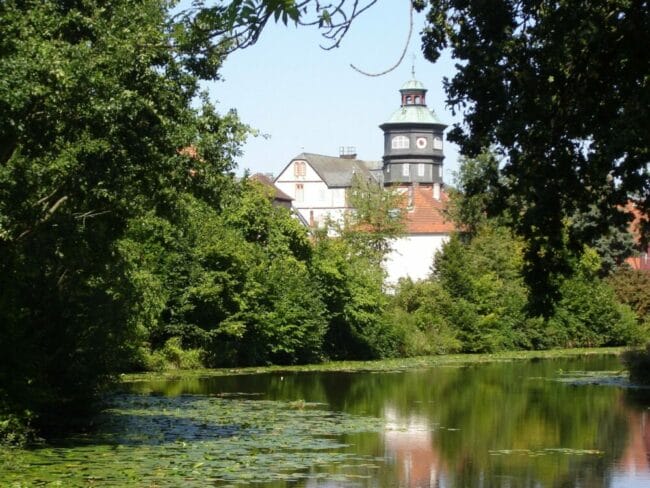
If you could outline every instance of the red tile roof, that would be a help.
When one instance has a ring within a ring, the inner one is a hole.
[[[444,191],[440,190],[440,200],[433,199],[433,186],[429,184],[420,184],[413,188],[413,210],[406,212],[407,226],[407,234],[452,233],[455,229],[455,225],[447,219],[444,213],[445,208],[449,199],[447,195]]]

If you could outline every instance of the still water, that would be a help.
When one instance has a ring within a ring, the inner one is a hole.
[[[0,457],[0,486],[158,486],[372,487],[650,487],[650,391],[630,387],[620,375],[620,360],[612,355],[506,362],[385,372],[306,372],[202,377],[170,381],[135,382],[125,385],[125,391],[110,397],[108,410],[97,420],[97,432],[58,440],[54,445],[28,450],[5,450]]]

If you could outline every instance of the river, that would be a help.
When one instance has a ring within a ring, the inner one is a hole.
[[[280,372],[226,376],[191,376],[181,379],[124,383],[122,390],[107,397],[107,409],[97,418],[95,431],[54,440],[51,444],[30,449],[5,449],[0,456],[0,486],[117,486],[396,487],[650,487],[650,391],[628,386],[617,357],[604,355],[542,360],[522,360],[386,371]]]

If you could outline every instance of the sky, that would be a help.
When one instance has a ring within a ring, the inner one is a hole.
[[[420,34],[424,24],[424,14],[414,14],[414,27],[407,54],[399,67],[384,76],[368,77],[351,68],[350,63],[367,72],[381,72],[394,65],[400,57],[408,36],[410,0],[380,0],[377,4],[356,19],[338,49],[327,51],[319,48],[326,41],[315,28],[268,24],[256,45],[229,55],[221,71],[222,79],[206,85],[210,98],[222,112],[232,108],[236,109],[241,120],[265,135],[250,138],[243,148],[243,155],[238,159],[239,174],[245,171],[278,174],[298,153],[307,152],[338,156],[340,146],[354,146],[360,159],[381,160],[383,153],[383,134],[378,126],[387,120],[400,104],[399,88],[412,77],[411,70],[415,68],[415,77],[428,88],[427,103],[443,123],[450,125],[461,121],[460,114],[453,115],[445,105],[443,78],[454,75],[454,63],[447,55],[435,64],[426,61],[421,52]],[[445,140],[444,181],[453,184],[452,173],[457,170],[458,149]]]

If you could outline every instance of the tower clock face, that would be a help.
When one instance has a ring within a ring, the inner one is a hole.
[[[416,140],[416,147],[419,149],[423,149],[427,147],[427,139],[424,137],[418,137]]]

